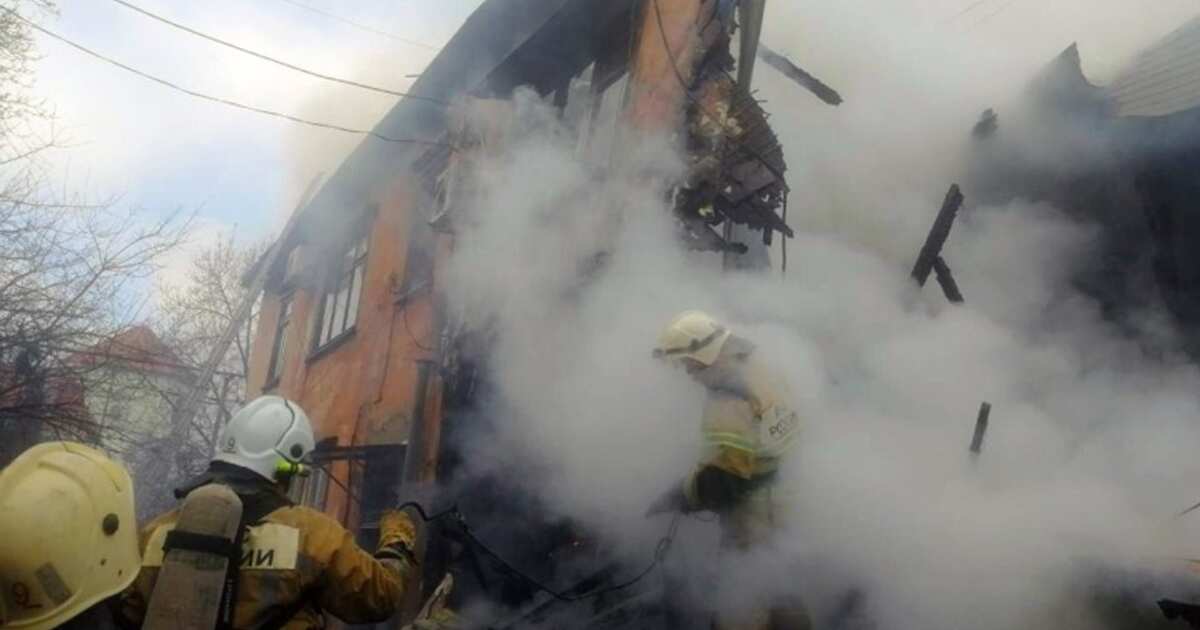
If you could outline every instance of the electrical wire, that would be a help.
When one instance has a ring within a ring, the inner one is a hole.
[[[473,532],[461,511],[455,505],[443,511],[430,515],[419,502],[409,501],[397,506],[398,511],[412,508],[425,523],[430,523],[450,517],[458,526],[461,533],[486,555],[494,560],[506,571],[537,590],[543,592],[559,602],[573,603],[590,599],[632,587],[643,580],[656,568],[662,564],[678,531],[683,512],[675,513],[666,532],[656,545],[652,561],[640,572],[630,579],[612,586],[589,591],[578,595],[571,595],[555,590],[518,569],[491,548]],[[332,481],[355,503],[362,507],[362,500],[324,466],[313,464],[314,468],[321,470]]]
[[[459,520],[463,533],[470,540],[486,555],[490,557],[511,573],[534,588],[545,593],[560,602],[573,603],[590,599],[632,587],[643,580],[656,568],[662,564],[677,532],[682,515],[678,511],[673,517],[665,535],[657,542],[652,560],[643,570],[630,579],[612,586],[593,590],[577,595],[570,595],[559,592],[534,579],[511,565],[479,539],[466,524],[465,520]]]
[[[202,32],[159,15],[124,0],[111,0],[115,3],[157,21],[211,42],[306,75],[333,82],[388,95],[404,97],[431,102],[444,106],[449,104],[445,101],[375,86],[316,72],[241,46]]]
[[[964,17],[978,9],[991,0],[976,0],[976,1],[950,17],[945,23],[950,24]]]
[[[788,252],[787,243],[788,239],[786,237],[781,239],[781,252],[782,256],[781,269],[781,275],[786,276],[788,264]],[[783,193],[783,203],[781,217],[782,222],[786,225],[788,217],[789,191],[785,190]]]
[[[388,38],[414,46],[436,51],[441,49],[438,47],[409,39],[356,22],[340,16],[294,0],[281,0],[281,1],[296,7],[304,9],[361,30]]]
[[[1017,0],[1008,0],[995,11],[985,16],[975,23],[972,28],[976,29],[983,26],[997,17],[1015,4]]]
[[[314,121],[283,113],[247,105],[234,101],[198,92],[124,64],[55,33],[22,16],[13,9],[0,5],[1,9],[40,33],[67,45],[81,52],[150,81],[196,98],[213,102],[239,109],[286,120],[304,125],[358,135],[372,137],[385,142],[443,147],[455,148],[445,143],[416,139],[390,137],[371,130],[356,129],[339,125]]]

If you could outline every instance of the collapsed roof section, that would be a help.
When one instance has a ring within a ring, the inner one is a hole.
[[[769,116],[745,85],[739,83],[732,74],[737,64],[730,51],[733,37],[737,29],[733,13],[720,11],[720,3],[712,1],[710,22],[699,32],[704,52],[694,74],[695,79],[688,88],[689,100],[686,112],[687,152],[691,165],[689,180],[680,188],[675,210],[688,228],[690,244],[698,249],[743,253],[748,249],[744,244],[729,242],[730,229],[720,236],[711,227],[719,225],[741,225],[762,233],[763,244],[770,245],[776,231],[789,238],[795,235],[779,213],[785,204],[788,190],[784,175],[787,169],[782,146],[768,121]],[[751,54],[746,65],[754,61]]]
[[[629,16],[637,4],[636,0],[490,0],[483,2],[430,63],[408,91],[421,98],[402,97],[372,130],[380,136],[418,140],[414,142],[389,142],[367,137],[323,184],[304,208],[295,240],[336,240],[353,217],[366,213],[393,182],[397,173],[412,169],[430,176],[444,169],[452,149],[446,142],[449,120],[447,107],[438,102],[452,102],[464,96],[505,97],[517,86],[529,85],[546,94],[575,74],[597,54],[615,21]]]

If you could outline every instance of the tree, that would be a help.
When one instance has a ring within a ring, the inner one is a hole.
[[[218,432],[245,401],[251,337],[257,317],[257,309],[252,309],[250,318],[235,322],[238,308],[248,292],[241,279],[266,250],[268,243],[238,244],[232,233],[227,233],[210,246],[200,249],[192,259],[185,280],[177,284],[160,283],[154,329],[164,346],[174,370],[169,373],[152,370],[140,370],[139,392],[151,391],[160,400],[164,420],[174,418],[177,410],[211,350],[228,326],[236,322],[239,333],[214,375],[207,383],[197,411],[186,427],[171,426],[163,433],[145,436],[138,449],[127,457],[138,479],[139,509],[151,512],[171,504],[173,499],[171,491],[189,478],[203,472],[215,451]]]
[[[140,297],[163,255],[180,245],[190,222],[177,216],[149,220],[144,212],[116,210],[112,199],[90,204],[77,195],[63,194],[47,174],[43,156],[58,146],[53,135],[38,131],[52,126],[52,117],[30,95],[35,50],[29,27],[12,12],[21,9],[52,13],[55,6],[46,0],[9,0],[0,9],[0,466],[43,436],[97,442],[100,432],[84,401],[90,380],[110,362],[103,345],[137,318],[145,303]],[[111,427],[112,438],[136,442],[137,436],[121,436],[121,427]]]

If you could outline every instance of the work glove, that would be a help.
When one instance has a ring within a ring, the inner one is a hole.
[[[416,564],[413,550],[416,539],[416,527],[412,517],[404,511],[396,510],[387,510],[381,516],[379,526],[379,545],[378,550],[375,554],[377,558],[397,558]]]
[[[684,489],[681,485],[676,485],[657,499],[646,512],[645,516],[649,517],[664,513],[677,512],[684,512],[688,511],[689,505]]]
[[[452,574],[447,573],[439,585],[425,602],[412,623],[402,630],[457,630],[462,628],[461,619],[446,605],[454,587],[454,579]]]

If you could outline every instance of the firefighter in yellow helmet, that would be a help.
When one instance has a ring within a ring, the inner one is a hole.
[[[176,494],[181,496],[205,484],[225,484],[242,500],[243,543],[233,598],[232,629],[282,628],[288,630],[324,629],[326,612],[350,624],[385,622],[403,603],[405,589],[413,587],[417,572],[412,550],[416,531],[412,519],[401,511],[388,511],[381,516],[378,549],[371,555],[356,544],[354,536],[333,519],[308,507],[293,505],[286,495],[287,484],[314,447],[314,436],[306,413],[295,403],[276,396],[262,396],[243,407],[219,435],[218,451],[207,474]],[[180,515],[176,509],[153,520],[143,529],[140,542],[143,553],[142,569],[135,583],[122,595],[121,616],[130,627],[138,627],[146,615],[147,605],[154,592],[156,578],[163,561],[163,544]]]
[[[4,630],[47,630],[52,628],[101,630],[114,627],[110,599],[133,581],[140,565],[132,482],[126,470],[96,450],[80,444],[64,442],[40,444],[26,451],[0,472],[0,626]]]
[[[677,510],[688,511],[707,510],[720,515],[723,547],[744,552],[768,543],[779,529],[776,484],[777,471],[799,432],[800,421],[789,400],[786,387],[757,355],[755,346],[706,313],[689,310],[675,317],[661,333],[654,356],[685,368],[689,375],[708,390],[702,422],[705,449],[695,469],[680,486],[665,494],[650,510],[651,514]],[[808,617],[799,601],[791,597],[782,606],[745,613],[718,613],[718,629],[810,628]]]

